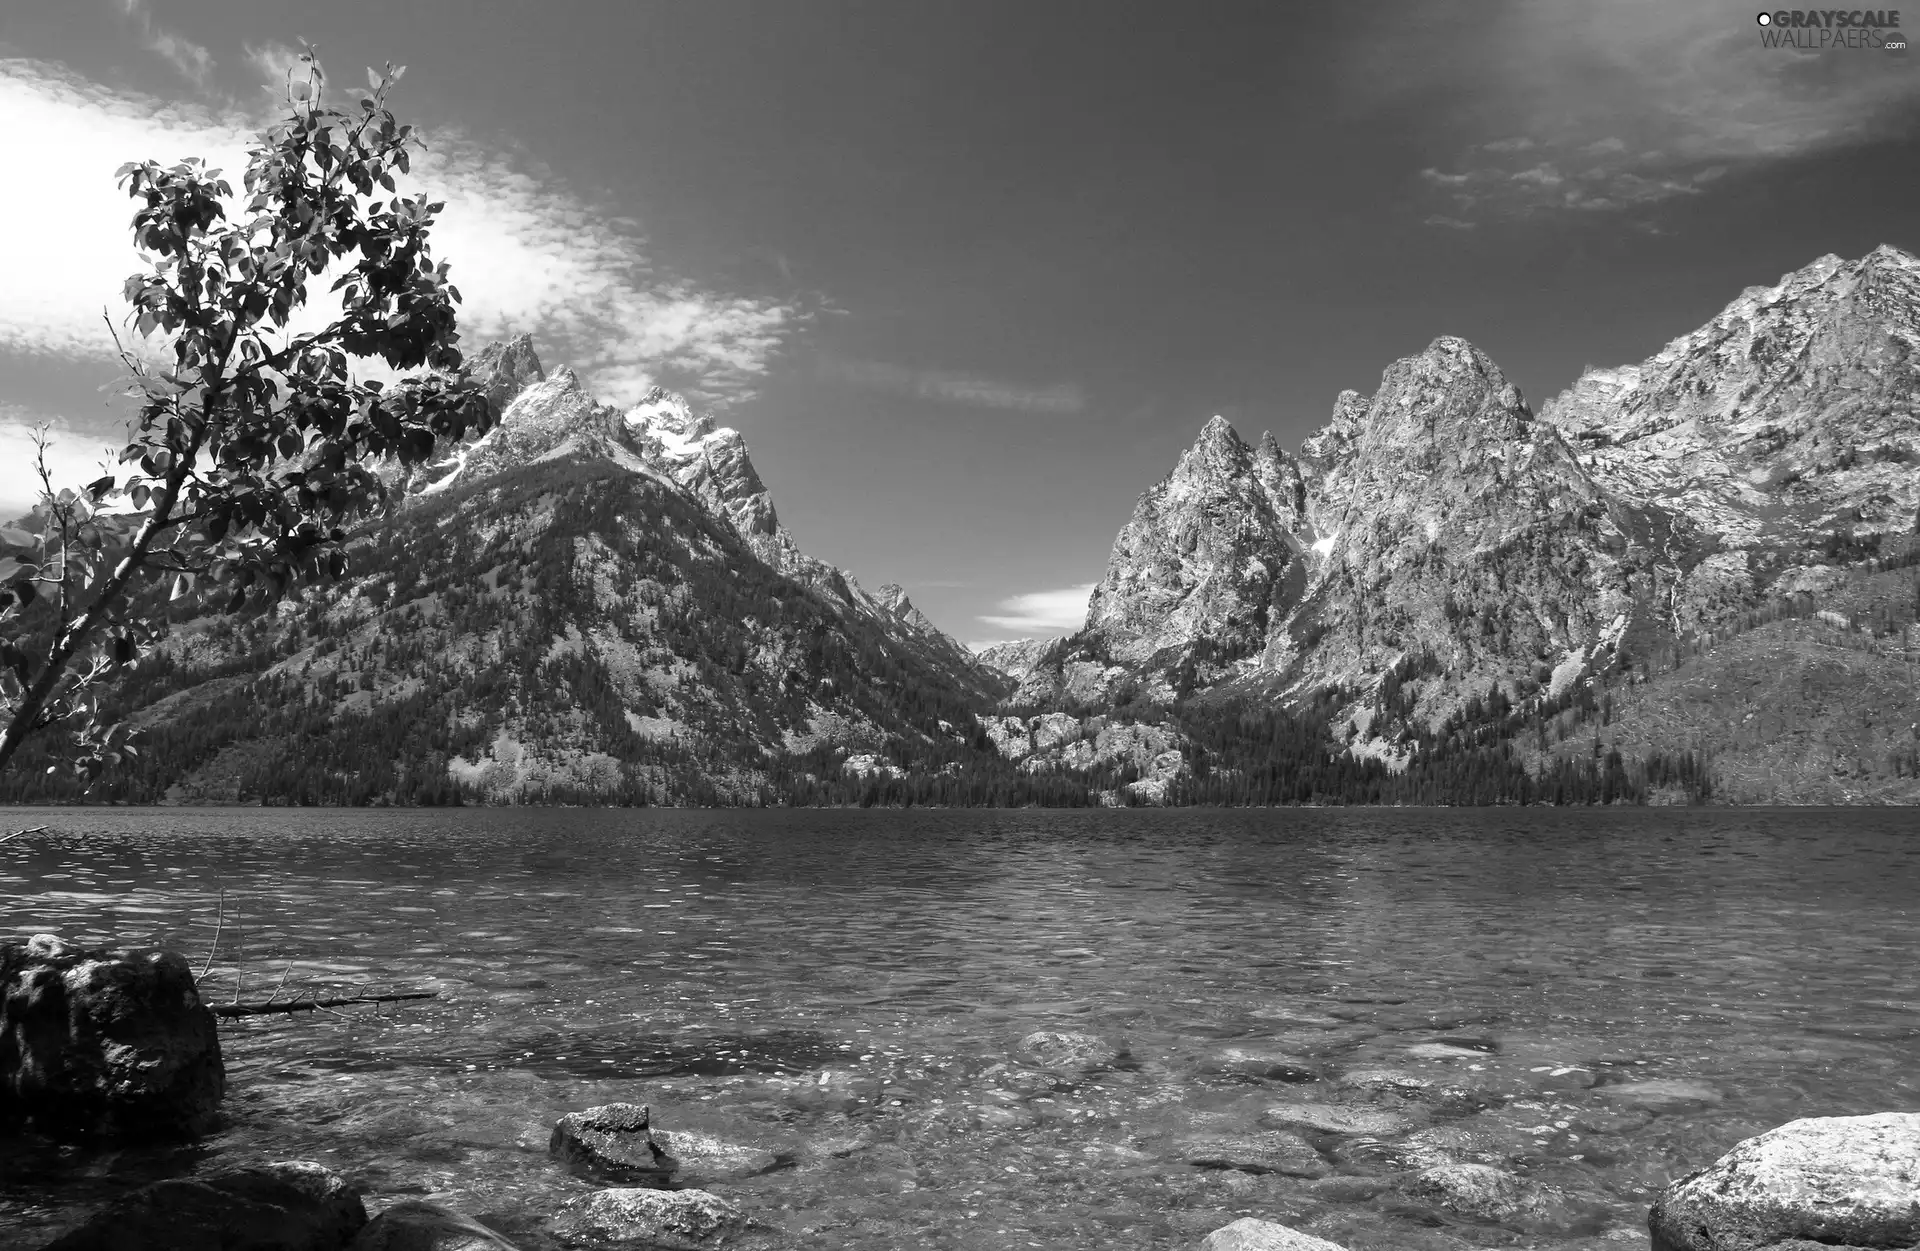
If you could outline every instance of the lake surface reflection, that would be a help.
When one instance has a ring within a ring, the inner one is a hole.
[[[203,960],[222,909],[226,920],[206,991],[216,1001],[364,988],[438,990],[424,1003],[222,1024],[230,1081],[227,1127],[201,1149],[87,1152],[16,1143],[0,1149],[0,1249],[35,1247],[101,1200],[148,1179],[268,1159],[317,1158],[359,1182],[374,1208],[405,1196],[448,1201],[538,1249],[544,1217],[586,1188],[546,1159],[551,1124],[566,1111],[615,1100],[651,1103],[658,1128],[699,1130],[780,1153],[782,1169],[712,1187],[764,1221],[772,1245],[799,1247],[1183,1248],[1241,1214],[1280,1220],[1353,1248],[1641,1245],[1652,1192],[1746,1136],[1798,1116],[1920,1109],[1920,977],[1914,966],[1920,850],[1910,813],[1856,810],[848,812],[99,810],[0,812],[0,828],[52,827],[0,847],[0,933],[168,945]],[[1415,1201],[1399,1182],[1440,1157],[1492,1162],[1565,1192],[1567,1214],[1546,1223],[1479,1221]],[[1318,1150],[1317,1177],[1193,1166],[1194,1141],[1242,1138],[1288,1123]],[[1131,1058],[1107,1071],[1050,1077],[1017,1060],[1018,1040],[1038,1029],[1080,1029],[1125,1042]],[[1390,1111],[1399,1128],[1359,1135],[1304,1128],[1269,1109],[1303,1102]],[[1414,1075],[1431,1089],[1352,1082],[1348,1075],[1383,1068]]]

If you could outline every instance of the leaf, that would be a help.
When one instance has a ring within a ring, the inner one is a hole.
[[[177,600],[191,593],[194,588],[196,579],[194,573],[184,572],[177,576],[170,595],[170,600]]]
[[[31,581],[26,579],[20,579],[11,584],[11,589],[18,598],[23,608],[32,604],[37,597],[37,592]]]
[[[366,72],[368,81],[371,88],[377,91],[381,85],[381,78],[377,71],[370,67],[368,67]]]
[[[38,537],[25,530],[13,527],[0,527],[0,540],[12,546],[30,547],[37,545],[40,541]]]
[[[87,493],[96,503],[115,487],[115,478],[110,475],[97,479],[88,485]]]

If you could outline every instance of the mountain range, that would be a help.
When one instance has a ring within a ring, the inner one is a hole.
[[[1829,256],[1739,298],[1640,365],[1590,370],[1536,412],[1482,350],[1451,336],[1387,366],[1371,395],[1343,391],[1326,426],[1292,452],[1214,417],[1123,526],[1078,632],[970,653],[930,623],[893,584],[868,593],[849,575],[802,552],[784,529],[740,435],[660,389],[623,411],[596,401],[568,368],[546,373],[526,337],[491,346],[471,361],[501,416],[492,430],[393,485],[403,504],[377,526],[364,575],[248,616],[177,603],[170,637],[114,697],[153,745],[108,798],[194,802],[1095,802],[1692,799],[1787,802],[1920,799],[1913,664],[1920,536],[1920,260],[1888,246],[1854,262]],[[21,769],[6,783],[13,799],[71,797],[62,784]]]

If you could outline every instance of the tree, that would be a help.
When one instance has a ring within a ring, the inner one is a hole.
[[[89,689],[136,659],[162,629],[157,583],[172,577],[174,598],[198,590],[229,612],[271,601],[297,585],[342,578],[366,544],[351,538],[356,525],[392,502],[379,464],[418,465],[444,440],[457,440],[493,420],[483,390],[462,371],[454,307],[461,297],[429,250],[430,228],[443,205],[395,191],[418,141],[386,106],[404,67],[368,72],[370,91],[351,112],[322,106],[323,76],[310,46],[287,76],[287,115],[250,149],[239,220],[228,217],[232,186],[201,160],[125,164],[115,176],[138,206],[131,228],[146,269],[124,283],[133,328],[141,338],[163,334],[170,348],[152,368],[122,345],[129,394],[139,402],[119,466],[81,490],[54,491],[42,457],[44,498],[27,528],[0,529],[0,696],[7,722],[0,740],[0,769],[30,733],[63,723],[76,732],[78,765],[96,771],[125,751],[122,727],[104,724]],[[288,321],[307,301],[308,282],[332,270],[340,311],[318,332],[291,332]],[[378,360],[409,375],[393,386],[355,378],[353,361]]]

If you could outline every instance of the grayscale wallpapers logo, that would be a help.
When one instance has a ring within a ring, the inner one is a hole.
[[[1900,28],[1900,10],[1779,10],[1758,13],[1756,20],[1760,27],[1763,47],[1820,50],[1840,48],[1863,49],[1904,54],[1907,50],[1907,40]]]

